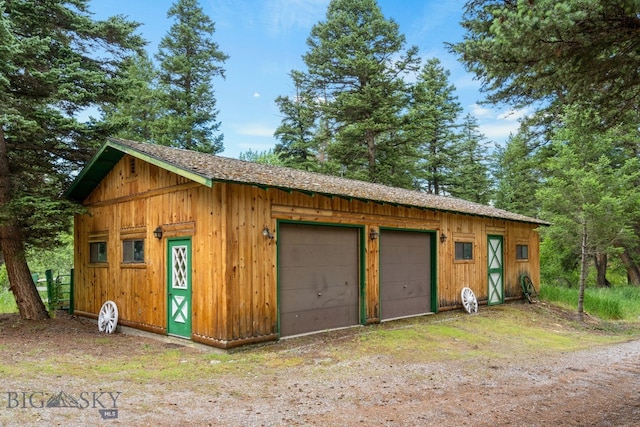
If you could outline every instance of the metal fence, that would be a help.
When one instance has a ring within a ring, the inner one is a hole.
[[[71,315],[73,312],[73,298],[74,276],[74,271],[72,268],[68,274],[59,274],[55,276],[52,270],[45,270],[46,291],[47,293],[46,301],[48,304],[49,310],[67,310]],[[43,287],[38,286],[38,290],[43,290]],[[36,279],[38,284],[42,281]]]

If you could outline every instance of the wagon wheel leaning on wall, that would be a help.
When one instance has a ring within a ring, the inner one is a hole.
[[[462,303],[466,311],[470,314],[477,313],[478,311],[478,303],[475,295],[473,291],[468,287],[464,287],[461,291],[461,295]]]
[[[523,292],[523,294],[527,302],[531,304],[536,302],[535,300],[536,292],[535,287],[533,283],[528,274],[524,273],[520,275],[520,282]]]
[[[112,301],[109,300],[104,303],[101,308],[99,313],[98,320],[98,328],[99,332],[104,332],[110,334],[114,332],[116,328],[118,320],[118,310],[116,304]]]

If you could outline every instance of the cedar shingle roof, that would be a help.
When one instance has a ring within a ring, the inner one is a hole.
[[[154,159],[161,165],[165,164],[192,176],[194,174],[209,182],[220,181],[249,184],[264,187],[271,187],[378,202],[467,214],[545,225],[550,224],[542,220],[455,198],[435,195],[422,192],[391,187],[383,185],[309,172],[289,168],[260,164],[187,150],[151,144],[118,139],[112,139],[106,145],[135,156]],[[87,174],[84,169],[75,181],[82,180]],[[72,199],[77,182],[67,193]],[[104,150],[105,146],[88,167],[92,165]]]

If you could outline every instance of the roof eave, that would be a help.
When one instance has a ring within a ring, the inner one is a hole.
[[[85,167],[83,168],[64,195],[66,199],[82,202],[97,186],[124,156],[127,154],[144,161],[193,181],[209,187],[213,187],[213,180],[209,177],[187,169],[181,168],[171,163],[155,157],[122,144],[114,139],[108,139],[100,148]]]
[[[120,144],[117,139],[109,139],[107,144],[115,147],[125,153],[161,168],[169,171],[188,179],[211,188],[213,185],[213,179],[205,175],[177,166],[172,163],[137,150],[124,144]]]
[[[552,225],[549,222],[535,218],[516,218],[504,216],[476,213],[431,206],[427,206],[414,204],[394,202],[378,199],[370,199],[338,194],[322,192],[323,191],[304,190],[292,187],[288,187],[275,185],[269,185],[262,183],[255,183],[243,181],[227,180],[215,180],[216,182],[238,184],[252,185],[266,190],[272,188],[287,192],[291,192],[296,191],[304,194],[310,196],[317,194],[327,197],[338,197],[350,200],[356,199],[368,203],[376,203],[384,205],[389,205],[447,213],[451,214],[466,215],[477,217],[501,220],[546,226]]]

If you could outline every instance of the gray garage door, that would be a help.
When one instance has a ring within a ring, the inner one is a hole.
[[[431,311],[431,234],[425,233],[390,230],[381,230],[380,235],[380,294],[381,316],[383,320],[427,313]]]
[[[280,327],[280,336],[288,336],[359,324],[359,258],[358,243],[359,233],[358,229],[352,228],[296,224],[280,224],[278,240],[278,268]]]

